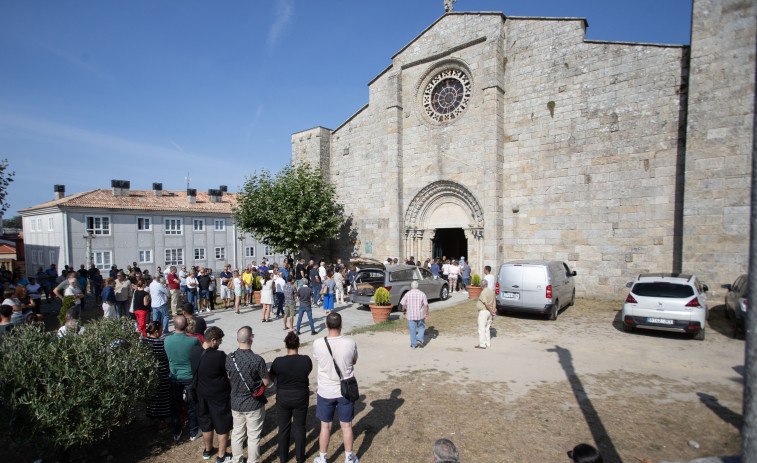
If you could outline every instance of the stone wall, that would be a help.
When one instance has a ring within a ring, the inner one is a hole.
[[[753,0],[695,0],[693,13],[689,102],[685,172],[685,202],[683,226],[683,250],[684,270],[696,273],[713,289],[719,290],[720,283],[731,283],[739,274],[746,273],[748,264],[750,188],[755,76],[755,37],[757,33],[757,6]]]

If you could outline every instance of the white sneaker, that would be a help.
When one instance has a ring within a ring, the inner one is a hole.
[[[206,312],[208,313],[212,311],[211,310],[210,308],[206,308]]]
[[[348,458],[345,459],[345,463],[359,463],[359,461],[357,457],[353,454]]]
[[[314,459],[313,463],[327,463],[327,462],[326,458],[324,458],[319,455]]]

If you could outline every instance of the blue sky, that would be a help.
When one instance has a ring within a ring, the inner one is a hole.
[[[188,171],[192,187],[202,191],[224,184],[236,192],[246,176],[260,168],[279,170],[291,157],[291,133],[321,125],[333,129],[368,101],[367,83],[391,63],[390,57],[443,14],[443,0],[324,1],[300,0],[240,1],[26,1],[0,3],[0,158],[7,158],[16,176],[9,189],[7,218],[17,210],[51,200],[54,184],[66,184],[66,194],[110,186],[110,179],[130,180],[132,189],[150,189],[152,182],[162,182],[165,190],[183,190]],[[457,0],[455,11],[500,11],[513,16],[587,17],[587,39],[686,44],[690,43],[691,0],[637,0],[633,2],[598,0],[533,0],[527,1]]]

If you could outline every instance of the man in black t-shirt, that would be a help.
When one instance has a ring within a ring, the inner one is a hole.
[[[202,433],[205,446],[203,458],[208,459],[212,456],[213,446],[213,431],[218,435],[218,454],[216,459],[217,463],[231,462],[231,455],[225,452],[232,426],[232,419],[230,397],[230,383],[226,371],[226,354],[219,349],[224,333],[220,328],[213,326],[204,332],[205,342],[200,346],[193,347],[190,357],[191,366],[195,377],[197,396],[198,400],[196,404],[197,420]]]
[[[311,334],[315,335],[316,333],[312,316],[311,301],[313,293],[312,289],[307,284],[307,280],[303,279],[302,282],[302,286],[297,292],[297,297],[299,300],[299,307],[296,333],[300,335],[300,325],[302,320],[303,314],[307,314],[311,330]]]
[[[231,442],[233,461],[243,461],[243,450],[245,437],[248,437],[248,456],[247,461],[258,462],[260,455],[260,437],[265,417],[265,405],[267,401],[265,395],[260,392],[261,386],[268,386],[270,382],[265,360],[251,350],[253,339],[252,327],[244,326],[237,331],[237,340],[239,347],[236,351],[227,356],[225,367],[231,383],[231,404],[233,423]]]
[[[295,277],[298,289],[302,286],[302,280],[307,278],[306,274],[305,259],[300,259],[296,266],[295,271]]]
[[[204,309],[209,310],[209,289],[211,282],[210,274],[209,269],[206,269],[200,273],[197,278],[198,284],[200,304],[200,313]]]

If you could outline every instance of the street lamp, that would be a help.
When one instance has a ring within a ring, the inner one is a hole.
[[[244,248],[243,243],[245,239],[244,234],[239,234],[241,235],[236,238],[239,240],[239,245],[241,249],[242,259],[244,263]],[[237,261],[235,258],[235,268],[239,268],[239,266]]]
[[[90,231],[82,237],[86,240],[87,267],[88,269],[91,268],[92,262],[92,240],[95,239],[94,233]]]

